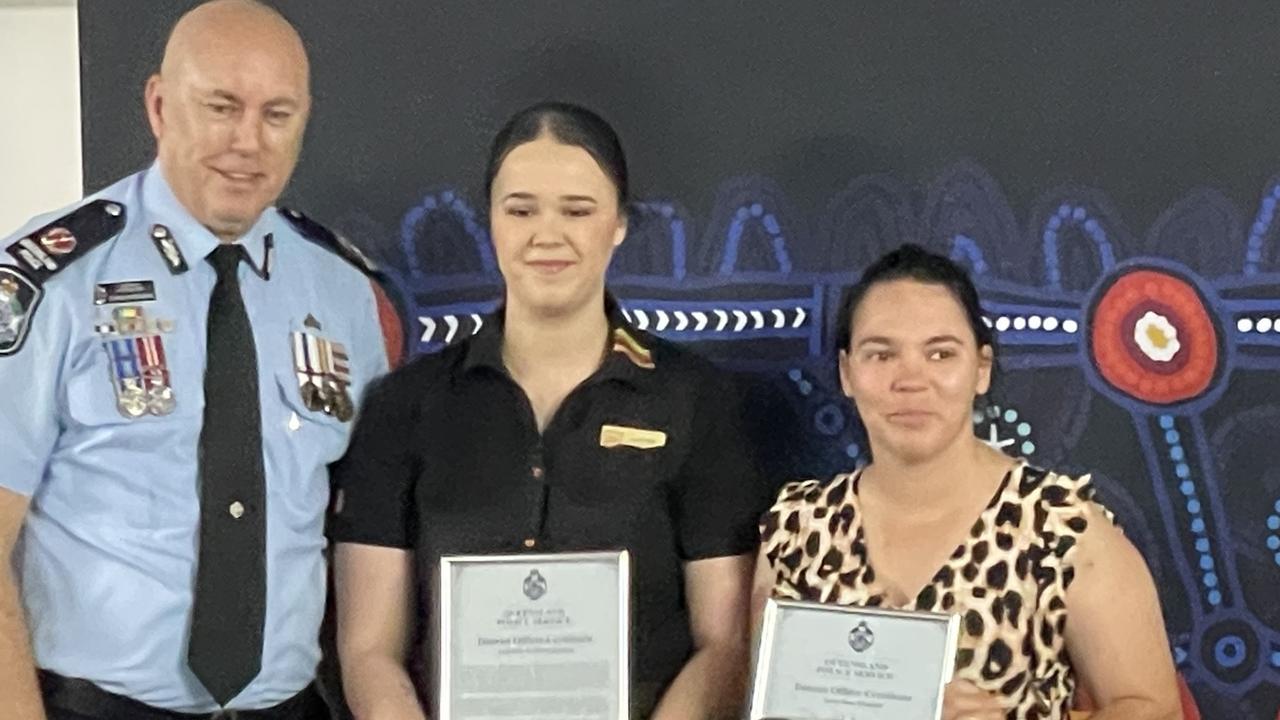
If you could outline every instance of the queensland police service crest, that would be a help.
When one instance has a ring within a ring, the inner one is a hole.
[[[850,631],[848,638],[848,643],[853,650],[860,653],[866,651],[874,644],[875,636],[864,620],[858,624],[854,629]]]
[[[29,318],[41,298],[41,289],[18,269],[0,265],[0,356],[12,354],[20,348],[27,332]]]
[[[523,583],[523,591],[526,597],[535,601],[541,598],[547,592],[548,586],[547,580],[535,569],[526,577]]]

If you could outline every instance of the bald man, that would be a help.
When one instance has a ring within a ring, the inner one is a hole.
[[[344,453],[361,389],[398,359],[403,337],[371,264],[354,247],[295,211],[272,207],[294,170],[311,104],[306,53],[297,32],[277,12],[248,0],[216,0],[188,12],[173,28],[159,72],[146,85],[145,106],[158,151],[154,164],[66,209],[33,220],[0,244],[0,558],[14,558],[0,567],[0,717],[5,720],[229,717],[294,719],[326,716],[313,685],[319,658],[318,632],[325,605],[324,517],[329,497],[327,465]]]

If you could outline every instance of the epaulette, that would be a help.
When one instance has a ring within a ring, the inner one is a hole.
[[[381,278],[381,271],[377,264],[348,239],[332,231],[298,211],[281,207],[279,212],[299,233],[312,242],[338,255],[367,275]]]
[[[17,262],[16,266],[0,265],[0,357],[16,354],[22,347],[29,331],[31,320],[39,306],[44,293],[43,285],[47,280],[79,258],[121,232],[126,222],[125,208],[121,204],[106,200],[97,200],[81,206],[64,216],[20,238],[5,249]]]
[[[348,239],[332,231],[298,211],[286,208],[279,208],[280,214],[306,239],[338,255],[369,277],[372,285],[378,310],[378,318],[387,346],[387,356],[393,368],[398,365],[408,341],[406,330],[401,318],[405,317],[404,306],[398,294],[392,290],[388,278],[377,264]]]
[[[51,277],[93,249],[120,233],[126,225],[126,211],[122,204],[108,200],[96,200],[79,207],[66,215],[20,238],[5,249],[38,287],[42,286]]]

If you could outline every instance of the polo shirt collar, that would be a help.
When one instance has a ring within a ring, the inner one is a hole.
[[[607,292],[604,299],[609,326],[609,345],[600,368],[593,376],[598,379],[617,379],[637,386],[651,381],[656,365],[649,337],[632,326],[614,297]],[[499,306],[467,346],[463,362],[463,369],[467,373],[482,367],[508,375],[502,356],[505,318],[505,306]]]

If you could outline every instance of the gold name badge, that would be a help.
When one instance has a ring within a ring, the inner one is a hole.
[[[660,448],[666,445],[667,437],[666,432],[612,425],[602,425],[600,436],[600,447],[611,448],[622,446],[644,449]]]

